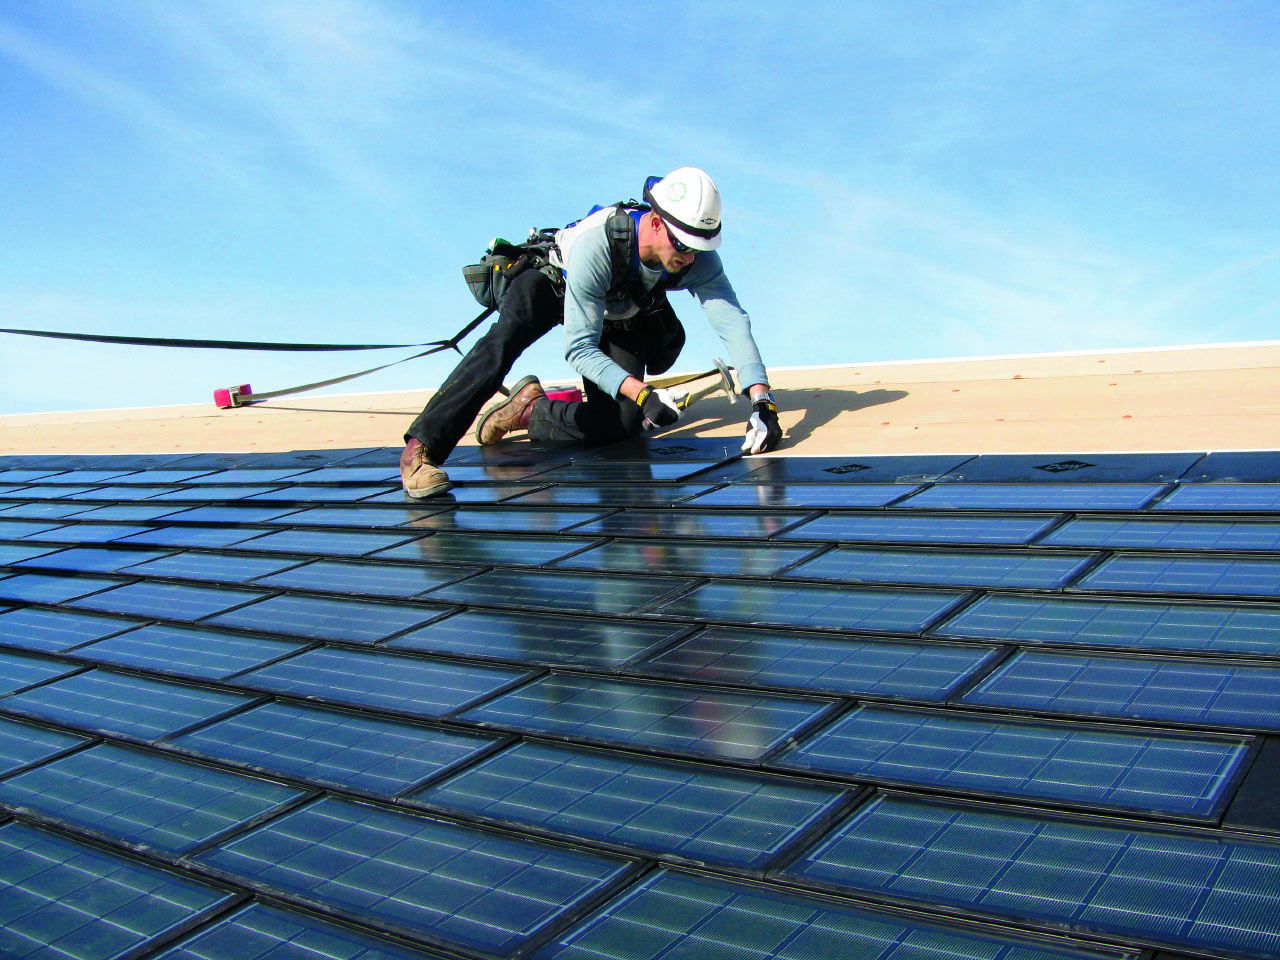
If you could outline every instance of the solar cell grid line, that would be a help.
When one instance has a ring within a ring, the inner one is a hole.
[[[663,869],[648,875],[531,956],[536,960],[663,960],[676,957],[753,958],[785,960],[848,960],[865,956],[883,960],[917,960],[946,957],[953,960],[1135,960],[1136,951],[1085,945],[1058,937],[1043,937],[988,925],[948,922],[941,918],[830,899],[820,894],[726,880],[690,872]]]
[[[762,540],[781,534],[815,515],[812,511],[789,511],[700,510],[678,506],[664,510],[631,508],[569,528],[572,534],[614,537],[755,539]]]
[[[420,596],[438,587],[473,576],[482,568],[444,565],[398,564],[394,562],[320,560],[309,562],[284,571],[256,578],[256,584],[309,591],[353,595],[409,598]]]
[[[964,590],[895,589],[752,581],[714,580],[694,587],[685,593],[645,610],[643,614],[743,625],[794,627],[858,632],[918,634],[970,595]]]
[[[831,817],[852,798],[850,791],[837,787],[695,764],[647,759],[594,749],[522,741],[409,795],[404,802],[554,838],[566,836],[639,854],[760,871],[798,837]]]
[[[55,604],[89,596],[129,582],[128,578],[67,573],[63,574],[21,573],[0,580],[0,601]]]
[[[1123,518],[1107,518],[1080,516],[1052,530],[1038,541],[1038,545],[1095,547],[1122,550],[1126,549],[1261,552],[1280,553],[1280,523],[1259,520]]]
[[[1280,665],[1255,662],[1109,654],[1101,656],[1021,650],[959,699],[969,704],[1075,715],[1131,718],[1222,729],[1280,731]]]
[[[35,607],[24,607],[0,612],[0,644],[45,652],[61,652],[138,626],[138,621],[109,616]]]
[[[89,738],[37,724],[0,717],[0,776],[7,776],[28,767],[34,766],[81,747],[90,742]]]
[[[1178,818],[1212,819],[1220,815],[1250,755],[1253,738],[1203,735],[1110,725],[1076,724],[996,715],[877,705],[859,705],[773,762],[784,768],[890,784],[933,787],[964,793],[984,794]]]
[[[574,611],[601,614],[633,614],[647,605],[695,582],[685,578],[612,574],[591,574],[544,570],[491,570],[432,591],[427,599],[456,602],[468,605],[535,609],[556,612]]]
[[[1155,511],[1174,511],[1216,513],[1272,513],[1280,511],[1280,483],[1185,483],[1177,486],[1173,491],[1149,508]]]
[[[397,960],[445,960],[442,956],[379,938],[333,922],[302,913],[254,902],[229,915],[217,918],[170,948],[152,956],[149,960],[243,960],[247,946],[252,945],[254,960]]]
[[[390,719],[338,708],[312,706],[286,701],[273,701],[199,728],[159,745],[190,755],[278,777],[372,797],[395,798],[497,748],[508,738],[470,731],[438,729],[419,722]]]
[[[555,927],[561,919],[624,885],[637,871],[633,860],[438,820],[360,802],[323,798],[193,857],[194,862],[218,875],[408,937],[414,940],[496,957],[509,956]]]
[[[1019,642],[1087,646],[1118,649],[1140,649],[1271,656],[1280,654],[1280,611],[1273,606],[1247,603],[1194,603],[1112,599],[1036,597],[989,593],[930,630],[929,635],[962,638],[987,638]]]
[[[836,704],[833,700],[792,695],[760,694],[684,684],[553,674],[534,680],[457,715],[460,720],[484,726],[638,749],[737,761],[758,761],[829,713]]]
[[[661,648],[689,632],[689,626],[580,616],[574,617],[516,611],[465,609],[460,612],[387,641],[385,647],[517,663],[618,670],[654,648]]]
[[[1227,952],[1231,956],[1266,957],[1280,949],[1280,844],[1232,838],[1215,831],[1186,828],[1176,831],[1099,818],[1079,819],[976,803],[960,804],[914,796],[886,794],[874,798],[783,871],[787,879],[842,892],[883,896],[1054,929],[1069,926],[1073,933],[1136,940],[1144,944]]]
[[[144,743],[176,734],[235,712],[253,703],[258,697],[169,680],[159,680],[100,669],[93,669],[14,694],[0,701],[0,710],[84,732],[98,733]]]
[[[297,594],[281,594],[205,619],[203,625],[237,628],[286,636],[361,644],[374,644],[453,612],[457,607],[422,605],[372,600],[330,598]]]
[[[862,548],[838,546],[788,569],[783,576],[787,578],[859,582],[1055,590],[1062,588],[1098,558],[1098,554],[1075,552],[951,549],[918,550]]]
[[[173,856],[185,855],[229,833],[249,827],[303,800],[308,792],[245,774],[228,772],[205,764],[105,742],[51,761],[0,781],[0,806],[142,852]]]
[[[630,668],[635,672],[695,681],[830,694],[943,701],[999,654],[998,648],[978,645],[931,643],[718,627],[708,627],[684,640],[648,656]]]
[[[690,542],[677,540],[637,539],[633,540],[613,540],[555,562],[555,567],[648,573],[656,570],[676,574],[768,577],[777,575],[785,568],[814,554],[817,547],[735,541]]]
[[[0,826],[0,907],[6,953],[16,957],[71,957],[89,959],[136,956],[145,946],[160,944],[191,929],[237,901],[238,895],[181,874],[23,823],[11,821]]]
[[[437,533],[403,546],[370,554],[368,558],[418,561],[432,563],[464,563],[499,566],[541,566],[602,542],[599,538],[573,537],[562,535],[551,537],[456,533]]]
[[[920,489],[918,486],[887,483],[844,484],[802,483],[751,483],[744,480],[715,488],[685,501],[685,506],[701,508],[820,509],[827,510],[885,507]]]
[[[137,581],[92,595],[67,601],[71,606],[142,617],[187,621],[194,621],[237,608],[268,595],[265,591],[222,586],[212,587],[154,581]]]
[[[403,654],[322,647],[313,649],[259,669],[239,675],[232,682],[235,686],[330,704],[366,709],[403,716],[433,719],[448,716],[535,677],[536,671],[500,666],[466,664]]]
[[[0,697],[44,684],[50,681],[76,673],[82,667],[65,661],[23,652],[0,650]]]
[[[778,535],[781,539],[834,541],[840,542],[966,544],[983,545],[1025,545],[1058,523],[1061,518],[1058,514],[1022,514],[1005,516],[992,514],[919,514],[901,512],[897,513],[828,513]]]
[[[1105,561],[1072,586],[1073,591],[1097,591],[1128,594],[1195,595],[1226,597],[1280,597],[1280,558],[1270,559],[1239,557],[1165,556],[1141,554],[1121,554]]]
[[[262,637],[246,636],[220,631],[153,624],[90,643],[76,649],[72,655],[79,659],[156,674],[207,680],[221,680],[291,655],[303,649],[307,644]]]
[[[1168,487],[1164,484],[1156,483],[981,483],[948,482],[933,485],[894,504],[895,508],[916,509],[994,510],[998,511],[1027,510],[1073,511],[1078,510],[1140,510]]]

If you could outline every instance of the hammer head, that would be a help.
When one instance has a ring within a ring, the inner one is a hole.
[[[719,358],[715,358],[714,363],[720,374],[721,380],[721,385],[725,391],[731,405],[736,403],[739,399],[733,380],[731,373],[724,361]]]

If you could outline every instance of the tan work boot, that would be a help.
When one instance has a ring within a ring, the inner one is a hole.
[[[452,485],[446,473],[429,459],[426,448],[415,438],[410,438],[400,458],[400,473],[404,490],[407,495],[416,499],[423,499],[447,491]]]
[[[508,398],[492,406],[481,416],[476,429],[476,438],[481,445],[490,445],[498,442],[509,432],[528,429],[533,402],[546,396],[536,376],[527,376],[518,382],[512,389]]]

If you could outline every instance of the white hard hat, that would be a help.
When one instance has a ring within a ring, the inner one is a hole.
[[[710,177],[701,169],[694,167],[680,167],[661,179],[650,177],[644,189],[644,199],[670,229],[675,238],[694,250],[709,251],[718,248],[721,243],[721,204],[718,189]]]

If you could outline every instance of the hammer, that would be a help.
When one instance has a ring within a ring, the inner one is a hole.
[[[718,376],[713,384],[688,394],[677,400],[676,406],[683,411],[696,402],[723,391],[731,404],[735,404],[739,398],[736,392],[730,368],[719,358],[715,358],[714,362]]]

